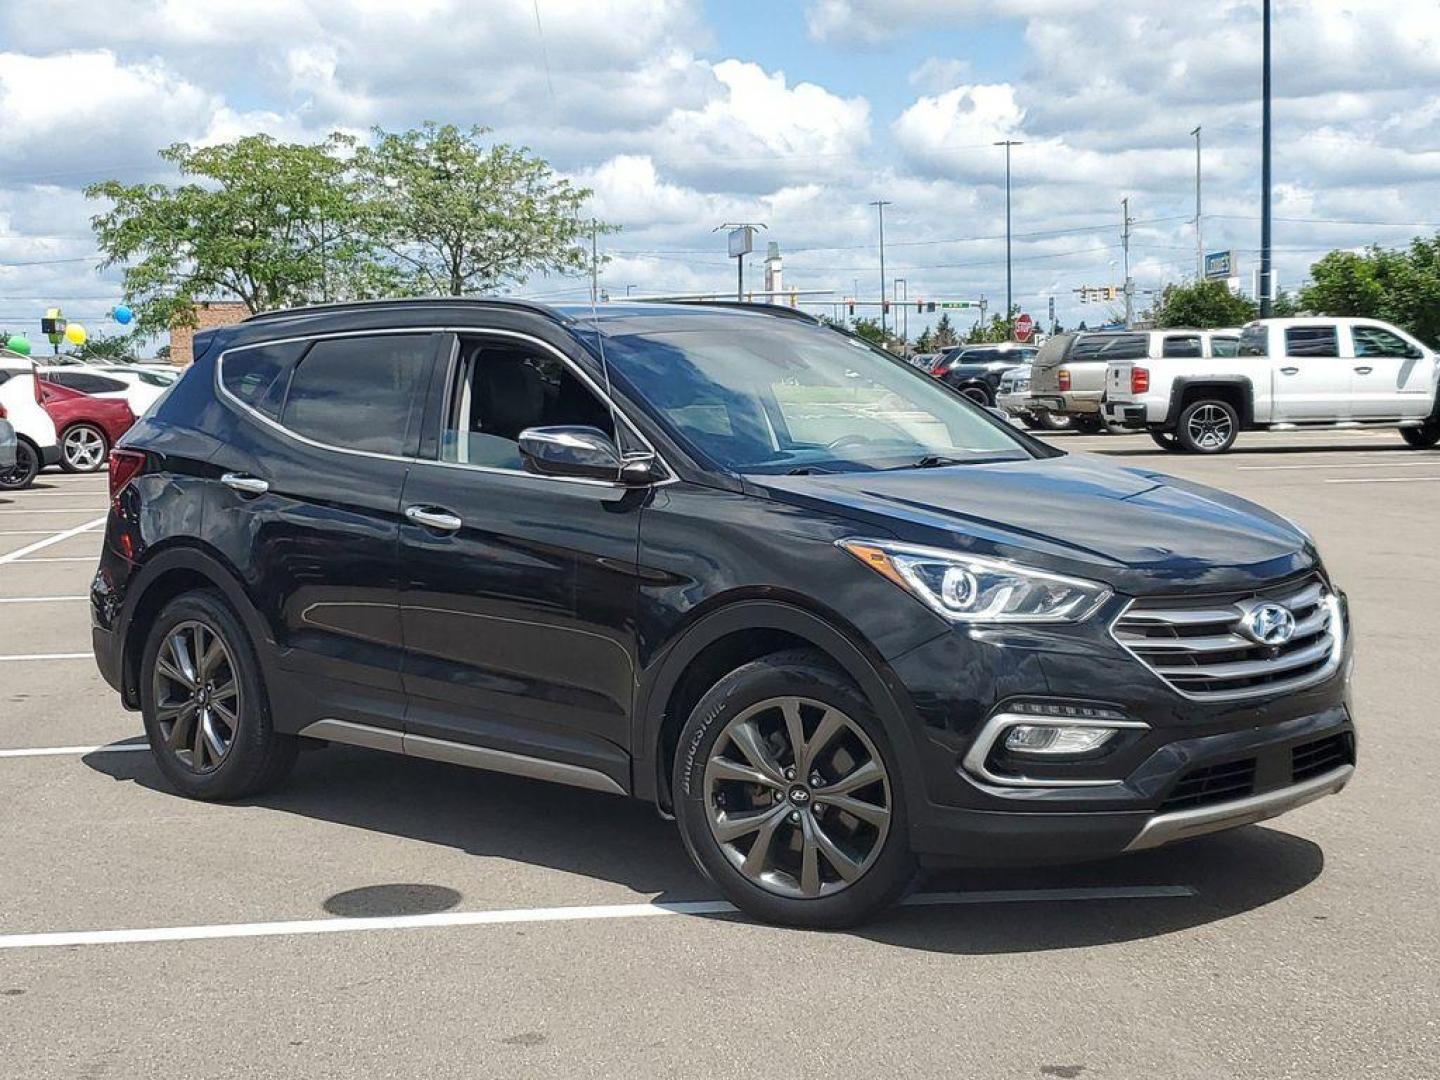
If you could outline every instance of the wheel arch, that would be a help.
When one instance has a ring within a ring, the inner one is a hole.
[[[1254,422],[1254,397],[1252,380],[1244,375],[1229,376],[1179,377],[1172,382],[1169,406],[1163,430],[1172,431],[1177,427],[1181,413],[1189,404],[1206,397],[1212,397],[1230,404],[1236,411],[1242,429],[1252,427]]]
[[[904,722],[902,705],[890,688],[894,677],[886,675],[886,666],[854,629],[835,619],[788,600],[749,597],[734,599],[698,618],[664,652],[637,698],[633,794],[670,809],[670,779],[678,737],[695,703],[718,679],[739,666],[761,657],[797,648],[813,649],[855,683],[882,719],[904,772],[910,775],[913,747]]]

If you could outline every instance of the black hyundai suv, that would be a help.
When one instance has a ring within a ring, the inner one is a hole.
[[[1111,856],[1269,817],[1343,787],[1354,770],[1346,606],[1306,535],[1286,519],[1217,490],[1049,448],[914,368],[787,308],[638,304],[578,308],[505,301],[427,300],[365,303],[273,313],[196,335],[194,366],[112,452],[110,521],[92,595],[94,651],[105,678],[142,717],[158,768],[180,793],[210,800],[248,797],[285,775],[302,743],[345,743],[648,799],[674,818],[695,862],[740,908],[773,922],[838,927],[863,918],[900,896],[921,863],[1035,863]]]

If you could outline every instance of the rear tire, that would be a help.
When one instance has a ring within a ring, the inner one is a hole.
[[[1067,414],[1057,414],[1046,412],[1037,415],[1038,426],[1043,430],[1056,431],[1070,430],[1073,426],[1072,417]]]
[[[1163,450],[1170,452],[1180,452],[1182,448],[1175,433],[1151,429],[1149,434],[1155,444]]]
[[[1188,452],[1203,454],[1218,454],[1227,452],[1233,445],[1239,433],[1239,418],[1233,406],[1221,399],[1202,399],[1193,402],[1183,409],[1179,418],[1176,433],[1181,448]]]
[[[1435,446],[1440,440],[1440,418],[1432,418],[1420,427],[1400,429],[1400,433],[1405,442],[1412,448],[1423,449]]]
[[[739,909],[760,920],[783,925],[836,929],[863,921],[895,902],[914,879],[918,865],[910,849],[903,782],[883,724],[859,689],[815,652],[796,650],[754,660],[723,677],[697,704],[680,735],[673,776],[674,808],[682,838],[696,864]]]
[[[255,650],[242,624],[219,593],[207,590],[184,594],[169,602],[154,623],[145,643],[140,672],[140,696],[145,728],[157,766],[175,789],[191,798],[206,800],[230,800],[252,796],[279,782],[294,765],[299,739],[274,731],[269,702]]]
[[[81,422],[71,426],[62,433],[60,441],[62,470],[69,473],[93,473],[106,464],[110,447],[108,438],[102,430],[93,424]]]
[[[15,464],[9,469],[0,471],[0,490],[16,491],[28,488],[34,481],[40,470],[40,458],[34,448],[24,439],[17,439]]]

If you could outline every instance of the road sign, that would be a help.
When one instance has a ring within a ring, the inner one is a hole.
[[[1221,280],[1235,276],[1235,254],[1233,250],[1207,253],[1204,258],[1204,275],[1207,280]]]
[[[750,226],[742,226],[729,232],[728,243],[730,257],[736,258],[752,252],[755,233],[755,229]]]
[[[941,302],[939,306],[943,309],[967,309],[977,305],[971,301],[966,300],[962,301],[957,301]]]
[[[1024,342],[1028,341],[1034,332],[1034,319],[1027,313],[1022,313],[1015,322],[1014,335],[1017,341]]]

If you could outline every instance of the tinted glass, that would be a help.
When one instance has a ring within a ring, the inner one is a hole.
[[[88,373],[71,371],[57,371],[50,375],[51,379],[58,384],[81,392],[94,394],[118,392],[126,390],[126,384],[122,381]]]
[[[676,437],[723,467],[743,472],[863,471],[913,467],[924,461],[939,463],[1025,459],[1034,455],[1005,426],[916,370],[892,360],[861,343],[820,328],[778,325],[772,327],[672,332],[608,337],[604,347],[613,372]]]
[[[1396,334],[1381,327],[1356,325],[1352,329],[1356,357],[1410,357],[1418,355],[1418,350]]]
[[[456,378],[449,397],[451,404],[442,439],[442,461],[521,471],[522,461],[518,446],[518,437],[525,428],[547,426],[594,426],[614,438],[610,410],[561,359],[548,352],[480,338],[461,338]]]
[[[1265,356],[1268,352],[1268,327],[1260,324],[1243,329],[1238,344],[1238,356]]]
[[[274,419],[278,417],[290,368],[308,346],[309,342],[291,342],[243,349],[226,354],[222,362],[222,384],[225,390],[243,403]]]
[[[1148,352],[1148,340],[1145,334],[1108,334],[1083,336],[1077,341],[1068,358],[1070,362],[1089,361],[1105,361],[1147,358]]]
[[[1201,338],[1197,335],[1172,335],[1165,338],[1163,342],[1162,357],[1200,357],[1202,353]]]
[[[1286,328],[1286,356],[1338,357],[1338,335],[1336,326],[1301,326]]]
[[[322,340],[314,344],[293,372],[281,422],[299,434],[330,446],[397,455],[403,453],[413,397],[433,345],[429,335],[387,335]]]
[[[1008,354],[994,348],[973,348],[962,351],[957,361],[962,364],[977,364],[986,363],[1005,358]]]
[[[14,373],[8,371],[0,370],[0,385],[2,385],[10,379]]]
[[[1236,357],[1239,352],[1239,339],[1235,337],[1217,337],[1211,338],[1212,355],[1216,357]]]

